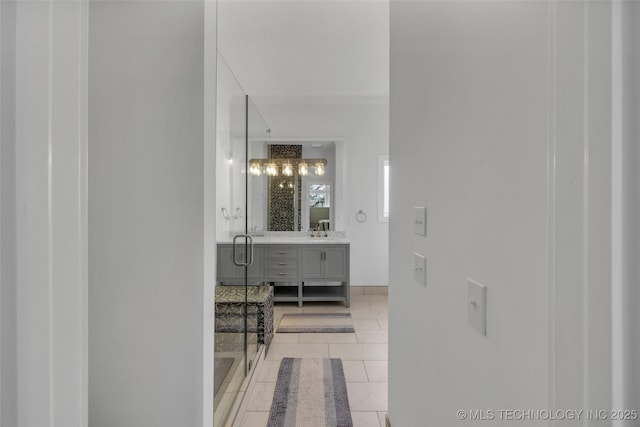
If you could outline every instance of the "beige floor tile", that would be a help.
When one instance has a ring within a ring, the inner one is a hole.
[[[343,306],[341,307],[305,307],[303,312],[306,313],[349,313],[349,308]]]
[[[242,427],[265,427],[268,422],[270,412],[264,411],[258,412],[246,412],[242,421]]]
[[[388,382],[388,361],[364,361],[365,368],[367,373],[369,383],[370,382]]]
[[[266,360],[279,360],[285,357],[314,358],[325,358],[329,357],[328,344],[288,344],[272,344],[266,357]]]
[[[347,383],[348,395],[350,406],[352,412],[369,411],[377,411],[375,412],[387,411],[387,383]]]
[[[254,388],[249,393],[248,410],[244,415],[242,427],[264,427],[267,423],[281,359],[285,357],[319,358],[326,357],[338,357],[342,359],[348,391],[354,427],[385,427],[385,417],[387,410],[388,352],[388,296],[380,294],[380,290],[361,287],[353,287],[350,310],[341,303],[307,303],[301,308],[294,304],[276,304],[274,308],[274,326],[277,326],[284,313],[320,312],[351,312],[356,334],[292,334],[276,333],[269,351],[258,375]]]
[[[259,371],[257,373],[257,382],[276,382],[277,380],[280,364],[280,360],[264,360]]]
[[[353,422],[353,427],[376,427],[379,422],[378,416],[376,412],[352,412],[351,414]]]
[[[355,295],[364,295],[365,291],[365,287],[363,286],[351,286],[350,289],[351,295],[352,297]]]
[[[381,301],[388,302],[388,295],[376,294],[367,294],[360,297],[369,302],[376,301]]]
[[[303,308],[297,306],[297,304],[283,303],[277,303],[275,304],[274,305],[274,315],[276,315],[284,313],[301,313],[303,310]]]
[[[384,344],[388,343],[388,330],[381,330],[377,331],[373,330],[361,330],[356,333],[358,343],[384,343]]]
[[[271,406],[275,389],[276,383],[263,383],[257,382],[254,386],[249,398],[247,409],[248,412],[255,411],[270,411]]]
[[[387,344],[329,344],[329,349],[330,357],[342,358],[344,360],[359,360],[364,361],[371,360],[384,361],[388,360],[388,353]]]
[[[377,318],[370,319],[354,318],[353,321],[356,332],[360,330],[381,330],[383,329]]]
[[[276,333],[273,338],[272,343],[273,344],[298,343],[299,341],[299,334],[297,333]]]
[[[351,299],[350,305],[350,309],[353,310],[371,310],[371,307],[368,301],[361,299]]]
[[[368,382],[368,377],[366,371],[365,366],[363,361],[343,361],[343,366],[345,377],[346,382]]]
[[[372,301],[368,301],[370,306],[371,306],[372,310],[377,311],[382,311],[386,314],[388,311],[388,302],[384,300],[370,300]]]
[[[344,303],[339,302],[315,303],[305,303],[303,309],[303,313],[342,313],[349,312],[349,308],[345,307]]]
[[[298,342],[302,344],[311,343],[357,343],[357,338],[355,333],[301,333],[300,337]]]
[[[387,295],[388,293],[388,287],[386,286],[370,286],[365,288],[365,295]]]
[[[379,322],[382,329],[387,330],[388,330],[388,319],[378,319]]]
[[[351,315],[354,320],[357,319],[372,319],[385,318],[385,315],[373,310],[368,309],[366,310],[353,310],[351,311]]]

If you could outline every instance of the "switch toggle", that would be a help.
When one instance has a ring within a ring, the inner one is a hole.
[[[419,235],[426,236],[426,220],[427,222],[426,213],[426,207],[414,207],[414,233]]]
[[[427,285],[426,278],[426,258],[418,253],[414,253],[414,280],[419,283],[425,286]]]
[[[486,286],[475,282],[468,278],[467,295],[467,311],[469,324],[479,333],[486,336],[486,300],[487,290]]]

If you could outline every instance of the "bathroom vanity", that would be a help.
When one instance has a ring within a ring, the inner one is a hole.
[[[304,302],[319,301],[343,301],[346,307],[350,307],[350,275],[349,268],[350,244],[348,239],[339,237],[267,237],[254,237],[253,254],[253,263],[247,268],[247,279],[249,284],[273,283],[274,289],[274,302],[297,302],[300,307]],[[233,262],[233,244],[222,241],[217,248],[217,282],[223,285],[244,284],[244,267],[238,267]],[[244,245],[238,244],[236,256],[239,260],[244,258]]]

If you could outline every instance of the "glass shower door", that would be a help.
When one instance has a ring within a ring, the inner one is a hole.
[[[270,130],[266,122],[249,96],[245,97],[246,112],[245,151],[243,161],[243,175],[245,188],[244,193],[245,197],[244,222],[244,237],[238,239],[242,239],[245,246],[245,253],[249,254],[248,261],[245,266],[245,300],[247,304],[247,315],[245,319],[246,340],[246,359],[247,363],[245,373],[248,374],[257,355],[259,347],[258,324],[258,318],[262,318],[258,313],[258,300],[263,293],[263,277],[261,277],[260,268],[261,264],[259,246],[254,246],[254,238],[258,238],[260,228],[259,219],[255,217],[262,208],[255,195],[258,186],[249,171],[250,167],[250,161],[254,156],[255,147],[266,144],[270,136]]]
[[[243,383],[253,368],[259,347],[258,339],[257,304],[251,299],[262,279],[255,274],[256,253],[250,229],[252,211],[249,175],[250,141],[268,136],[267,126],[257,109],[245,93],[222,57],[218,54],[218,86],[216,152],[217,160],[216,187],[216,211],[219,215],[216,221],[217,249],[217,278],[215,294],[214,426],[226,426],[230,422],[234,405],[243,393]]]
[[[249,369],[249,359],[257,346],[247,333],[247,267],[251,260],[251,242],[246,237],[246,182],[247,108],[246,94],[222,57],[218,54],[216,141],[216,214],[217,266],[215,290],[214,392],[214,426],[219,427],[227,426],[232,419],[231,415],[235,403],[241,395],[243,383]]]

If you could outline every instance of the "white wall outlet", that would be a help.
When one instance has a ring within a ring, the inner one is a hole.
[[[427,218],[426,207],[414,207],[414,233],[419,235],[426,236],[427,230]]]
[[[413,256],[414,262],[413,261],[414,267],[414,277],[415,281],[425,286],[427,285],[426,276],[426,267],[427,269],[426,260],[424,256],[414,252]]]
[[[467,311],[469,324],[479,333],[486,336],[486,306],[487,290],[486,286],[475,282],[468,278],[467,295]]]

